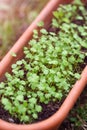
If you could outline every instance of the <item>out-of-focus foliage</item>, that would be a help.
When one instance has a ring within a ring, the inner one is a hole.
[[[12,1],[8,0],[0,0],[0,61],[2,58],[7,52],[15,42],[25,30],[33,20],[38,15],[40,11],[44,6],[47,2],[47,0],[44,0],[43,2],[40,0],[10,0]]]

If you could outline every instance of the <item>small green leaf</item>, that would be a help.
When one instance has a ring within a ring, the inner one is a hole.
[[[15,69],[17,66],[17,64],[12,64],[12,69]]]
[[[57,27],[58,29],[59,25],[56,19],[52,19],[52,23],[53,27]]]
[[[38,117],[39,116],[35,113],[32,115],[34,119],[37,119]]]
[[[80,79],[81,77],[81,75],[77,73],[75,73],[75,77],[76,79]]]
[[[17,54],[13,52],[11,52],[11,54],[13,57],[17,57]]]
[[[30,98],[29,101],[30,103],[35,104],[36,104],[37,100],[36,98]]]
[[[0,84],[0,89],[4,89],[5,85],[4,81],[3,83],[2,81]]]
[[[19,95],[15,98],[19,101],[23,101],[24,100],[24,96],[23,95]]]
[[[40,30],[41,33],[47,35],[48,34],[47,30],[43,28],[43,29]]]
[[[22,65],[22,60],[20,60],[15,63],[18,65]]]
[[[37,112],[41,112],[42,111],[42,107],[38,105],[37,104],[35,109]]]
[[[39,28],[40,27],[43,27],[44,26],[44,22],[42,21],[41,21],[37,24]]]

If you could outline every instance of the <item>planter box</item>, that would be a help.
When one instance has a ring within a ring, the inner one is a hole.
[[[56,130],[60,125],[66,117],[70,111],[80,95],[84,88],[87,83],[87,66],[86,66],[81,75],[81,79],[76,82],[72,89],[63,103],[60,108],[54,115],[47,119],[38,123],[33,124],[29,125],[18,125],[6,122],[2,120],[0,120],[0,130]],[[11,64],[16,62],[19,59],[23,57],[23,47],[26,46],[30,39],[32,38],[33,30],[37,28],[38,30],[37,23],[40,21],[44,21],[45,24],[45,28],[48,28],[52,17],[52,12],[57,9],[58,5],[61,4],[66,4],[71,2],[73,0],[50,0],[46,7],[45,7],[39,15],[35,20],[24,33],[7,54],[0,63],[0,78],[1,82],[4,78],[4,76],[5,72],[10,71],[11,71]],[[15,54],[16,52],[17,57],[14,57],[10,54],[14,52]]]

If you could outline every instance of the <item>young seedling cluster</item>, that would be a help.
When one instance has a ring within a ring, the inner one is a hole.
[[[84,59],[86,55],[85,51],[87,47],[87,14],[85,9],[83,5],[81,3],[80,5],[76,4],[73,4],[69,5],[62,5],[54,12],[53,13],[54,17],[53,17],[51,27],[56,32],[50,31],[52,32],[48,31],[42,27],[40,31],[40,36],[38,35],[38,31],[34,29],[34,33],[33,38],[29,43],[29,47],[24,47],[24,52],[25,56],[22,60],[18,60],[15,64],[12,65],[12,74],[6,73],[6,78],[8,79],[4,82],[0,82],[0,102],[3,106],[11,115],[16,117],[20,119],[21,122],[25,122],[26,123],[38,118],[38,113],[42,111],[41,103],[46,104],[47,104],[51,101],[55,101],[63,99],[61,98],[65,96],[66,96],[70,89],[77,79],[81,78],[80,77],[81,70],[80,66],[83,62],[84,64]],[[42,21],[39,26],[43,25]],[[77,23],[82,23],[83,24],[79,24]]]

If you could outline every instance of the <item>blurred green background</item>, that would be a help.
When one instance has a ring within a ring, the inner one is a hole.
[[[12,46],[15,42],[26,29],[29,25],[35,18],[43,8],[46,4],[49,1],[47,0],[42,0],[44,1],[40,0],[0,0],[0,61],[3,57]]]

